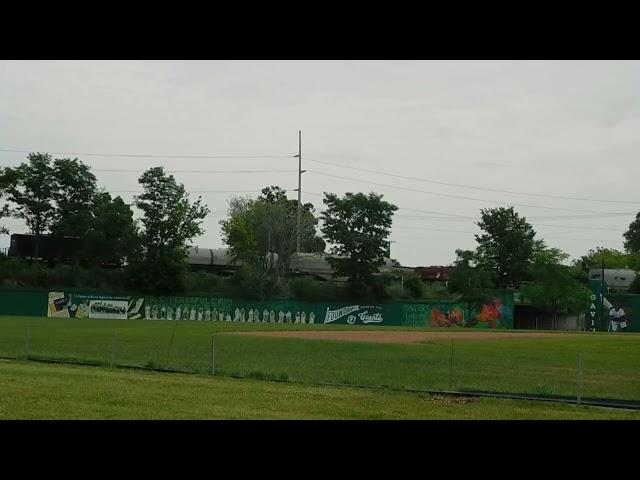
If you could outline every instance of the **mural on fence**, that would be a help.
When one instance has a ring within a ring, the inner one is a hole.
[[[371,304],[319,303],[310,303],[287,300],[254,301],[225,298],[201,297],[139,297],[61,292],[49,292],[47,315],[53,317],[164,320],[216,321],[258,323],[275,323],[371,325],[396,325],[426,327],[449,327],[512,328],[513,320],[512,300],[507,306],[501,298],[477,307],[461,302],[431,302]]]
[[[620,307],[624,313],[624,319],[626,323],[626,330],[618,330],[618,332],[640,332],[640,322],[634,321],[634,311],[640,311],[640,295],[625,293],[617,293],[609,292],[606,282],[604,282],[604,299],[601,294],[602,286],[601,281],[590,281],[589,286],[592,292],[590,300],[590,305],[586,315],[587,322],[585,326],[587,330],[606,331],[613,331],[612,324],[612,310],[616,305]]]
[[[451,308],[444,308],[440,309],[436,307],[432,308],[430,322],[427,324],[433,327],[439,327],[464,326],[464,314],[462,309],[458,306],[454,306]]]
[[[478,328],[513,328],[513,306],[503,303],[503,299],[497,298],[491,302],[480,305],[472,305],[465,303],[443,303],[428,305],[426,315],[427,321],[427,325],[431,327],[455,327]]]

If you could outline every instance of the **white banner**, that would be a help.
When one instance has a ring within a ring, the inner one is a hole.
[[[130,302],[118,300],[90,300],[89,305],[89,318],[116,319],[126,319],[128,318],[127,314],[129,303]]]

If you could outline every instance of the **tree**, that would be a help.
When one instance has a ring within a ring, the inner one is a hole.
[[[576,270],[561,263],[568,259],[568,255],[557,248],[547,248],[537,251],[530,269],[530,275],[531,281],[522,288],[521,294],[524,301],[552,315],[555,321],[560,312],[575,313],[584,311],[588,308],[591,291],[579,280]]]
[[[98,192],[92,200],[90,225],[85,235],[84,249],[82,255],[86,262],[96,265],[105,264],[111,264],[122,265],[124,261],[132,258],[139,249],[139,241],[136,224],[133,219],[133,211],[118,195],[114,200],[108,192]]]
[[[96,178],[90,171],[90,167],[76,159],[55,159],[53,166],[53,174],[55,185],[53,196],[56,202],[56,208],[50,231],[55,235],[66,236],[85,237],[91,226],[93,216],[92,211],[96,194]]]
[[[635,254],[640,254],[640,213],[638,213],[635,220],[630,224],[628,230],[624,234],[625,241],[624,246],[627,252]]]
[[[294,244],[289,244],[291,237],[290,232],[287,232],[287,247],[284,251],[289,251],[293,254],[297,232],[297,213],[298,201],[295,199],[291,200],[286,197],[286,191],[278,186],[273,186],[262,189],[261,196],[258,197],[258,201],[274,207],[282,207],[282,210],[278,212],[284,221],[286,221],[288,230],[295,228],[293,235]],[[317,235],[316,230],[318,222],[313,205],[310,203],[302,204],[301,210],[300,233],[301,238],[300,245],[301,252],[314,253],[323,253],[326,245],[323,239]]]
[[[10,180],[9,173],[2,168],[0,168],[0,200],[4,197],[10,184]],[[8,205],[4,204],[0,206],[0,219],[9,216],[9,212]],[[5,226],[0,224],[0,234],[9,234],[8,230]]]
[[[268,295],[274,290],[282,287],[281,281],[288,271],[291,258],[296,249],[297,229],[297,200],[289,200],[286,196],[286,191],[276,186],[263,188],[261,195],[257,199],[235,198],[230,201],[228,218],[220,222],[224,241],[229,247],[230,256],[236,260],[240,260],[247,266],[242,276],[244,282],[250,280],[255,284],[264,285],[264,295]],[[311,203],[302,206],[301,219],[301,251],[324,251],[324,241],[316,235],[317,220]]]
[[[207,206],[202,204],[200,197],[192,204],[183,185],[177,183],[172,175],[167,176],[161,166],[146,170],[139,179],[145,193],[135,197],[135,204],[143,213],[142,224],[144,228],[141,234],[141,245],[142,249],[137,257],[133,259],[131,272],[133,284],[140,288],[152,288],[162,293],[182,290],[186,265],[187,243],[195,237],[203,234],[202,221],[210,211]]]
[[[475,256],[480,269],[494,271],[496,275],[497,286],[503,288],[511,286],[517,288],[527,276],[527,270],[536,252],[544,246],[543,242],[535,239],[536,232],[524,217],[520,217],[512,208],[501,207],[481,210],[481,220],[476,224],[485,232],[474,236],[478,244]]]
[[[54,202],[57,187],[54,174],[54,169],[51,165],[51,155],[31,152],[28,156],[28,164],[24,163],[15,168],[7,168],[5,174],[9,176],[8,198],[15,206],[11,211],[12,215],[24,219],[31,232],[36,236],[35,249],[35,255],[37,259],[39,252],[39,236],[45,233],[54,220],[55,207]]]
[[[605,268],[612,269],[627,269],[640,270],[640,254],[632,253],[625,253],[614,249],[599,247],[589,250],[588,254],[581,257],[579,262],[583,270],[588,270],[591,268],[601,268],[603,263]]]
[[[472,302],[483,303],[488,300],[496,286],[496,275],[495,271],[481,269],[477,264],[476,255],[474,251],[457,249],[454,264],[454,268],[451,274],[448,286],[449,291],[459,294],[464,300]]]
[[[321,216],[323,223],[322,231],[327,241],[333,245],[330,251],[333,256],[327,259],[334,270],[334,276],[348,276],[347,285],[352,295],[359,296],[367,292],[373,284],[373,274],[379,271],[379,267],[383,265],[388,243],[393,213],[397,210],[396,206],[382,200],[383,195],[379,195],[372,192],[367,195],[362,193],[346,193],[342,199],[334,194],[325,193],[324,203],[326,207]]]

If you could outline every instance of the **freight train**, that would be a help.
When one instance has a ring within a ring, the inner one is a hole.
[[[223,275],[231,275],[242,265],[242,261],[233,261],[228,254],[228,248],[203,248],[196,246],[190,246],[187,252],[187,261],[190,270],[199,271],[207,271]],[[52,235],[41,235],[38,240],[38,259],[45,260],[68,261],[74,258],[74,252],[78,252],[82,246],[82,239],[78,237],[56,237]],[[325,253],[293,253],[289,263],[289,272],[294,275],[309,275],[319,279],[328,280],[332,278],[332,269]],[[36,259],[35,248],[36,244],[34,235],[22,234],[12,234],[8,256],[29,259]],[[383,265],[380,269],[381,273],[411,274],[418,273],[417,269],[402,266],[396,261],[386,257]],[[274,265],[278,263],[278,256],[274,253],[273,258]]]

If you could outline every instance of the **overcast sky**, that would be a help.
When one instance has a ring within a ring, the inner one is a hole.
[[[594,61],[26,61],[0,61],[0,150],[142,155],[229,156],[252,155],[265,158],[156,158],[73,155],[96,169],[140,170],[159,165],[176,170],[262,170],[258,173],[175,173],[176,178],[191,191],[210,191],[201,195],[213,212],[205,221],[206,233],[194,242],[203,247],[222,247],[219,225],[231,196],[256,193],[226,193],[230,191],[258,191],[267,185],[280,185],[296,198],[298,130],[302,130],[303,200],[322,210],[322,192],[377,192],[399,207],[392,229],[392,257],[409,266],[451,264],[456,248],[474,248],[475,219],[482,208],[511,204],[533,224],[540,237],[576,258],[596,246],[622,249],[622,235],[640,208],[640,62]],[[131,203],[140,173],[94,171],[100,185]],[[0,152],[0,166],[17,165],[26,159],[26,153]],[[2,220],[13,233],[26,233],[26,226],[20,220]],[[0,246],[8,246],[8,236],[0,236]]]

